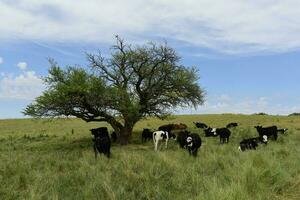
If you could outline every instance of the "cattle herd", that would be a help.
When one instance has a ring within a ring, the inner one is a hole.
[[[141,134],[142,142],[143,143],[153,139],[154,145],[154,150],[158,151],[160,142],[165,142],[165,148],[167,148],[169,139],[176,140],[181,148],[187,150],[189,154],[193,156],[197,156],[198,149],[201,147],[202,141],[198,133],[192,133],[187,130],[187,125],[181,123],[179,124],[169,124],[158,127],[158,131],[152,131],[148,128],[144,128]],[[271,138],[276,141],[278,137],[278,133],[285,134],[288,129],[278,129],[277,126],[264,127],[260,126],[253,127],[257,130],[258,136],[256,137],[244,139],[240,142],[238,149],[241,151],[250,150],[254,150],[258,147],[258,143],[267,144],[269,139]],[[109,158],[110,156],[110,152],[111,142],[116,142],[118,137],[116,132],[113,132],[109,135],[107,127],[101,127],[99,128],[89,129],[94,137],[93,141],[94,145],[95,159],[98,153],[102,153]],[[214,128],[210,127],[204,123],[200,122],[193,122],[196,127],[204,130],[204,137],[219,137],[220,141],[220,144],[224,144],[229,143],[229,139],[231,135],[231,129],[237,127],[238,123],[235,122],[227,124],[225,128]]]

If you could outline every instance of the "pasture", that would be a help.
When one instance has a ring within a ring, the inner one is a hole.
[[[113,144],[111,160],[102,155],[95,160],[92,148],[92,136],[88,129],[107,125],[104,123],[86,123],[77,119],[58,119],[53,121],[24,119],[0,121],[0,199],[73,199],[163,199],[202,199],[206,200],[223,199],[251,200],[282,199],[300,199],[300,117],[244,115],[222,114],[224,115],[195,115],[173,116],[168,120],[149,119],[141,121],[135,126],[131,144],[124,146]],[[153,142],[141,143],[141,130],[147,127],[153,130],[162,124],[182,122],[188,125],[190,131],[201,134],[202,145],[196,158],[189,156],[187,151],[180,149],[175,141],[170,140],[168,149],[163,148],[158,152],[154,152]],[[276,125],[280,128],[289,128],[287,135],[280,135],[276,142],[271,140],[267,146],[260,145],[256,151],[238,152],[238,144],[244,138],[258,135],[253,127],[259,124],[264,126],[271,125]],[[223,127],[230,122],[238,122],[240,125],[232,130],[229,144],[219,145],[219,138],[205,138],[202,130],[195,128],[193,121],[200,121],[214,127]]]

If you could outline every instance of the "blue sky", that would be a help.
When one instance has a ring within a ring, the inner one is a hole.
[[[150,41],[162,42],[167,41],[179,54],[182,58],[182,64],[199,68],[201,78],[199,83],[207,92],[206,103],[196,110],[192,108],[178,109],[176,113],[194,114],[199,113],[246,113],[265,112],[273,114],[288,114],[294,112],[300,112],[300,85],[299,81],[300,67],[300,20],[299,1],[255,0],[250,2],[229,0],[225,1],[204,0],[192,1],[165,0],[161,1],[144,1],[130,0],[125,2],[114,0],[110,1],[94,0],[76,3],[70,0],[18,0],[13,4],[5,0],[0,0],[0,118],[20,118],[24,117],[21,112],[36,96],[40,95],[44,88],[41,77],[47,75],[48,65],[47,58],[54,58],[62,66],[78,64],[83,66],[87,65],[83,52],[96,52],[99,48],[105,55],[109,55],[109,49],[114,41],[114,35],[118,34],[130,43],[137,45]]]

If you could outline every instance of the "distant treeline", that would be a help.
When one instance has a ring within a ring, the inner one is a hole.
[[[255,113],[252,115],[269,115],[266,113],[261,112],[259,113]]]
[[[289,116],[300,116],[300,113],[291,113],[293,114],[289,114]]]

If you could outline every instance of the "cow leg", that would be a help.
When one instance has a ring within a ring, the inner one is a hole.
[[[276,141],[278,136],[276,132],[274,135],[275,142]]]
[[[95,159],[97,159],[97,149],[95,143],[94,145],[94,149]]]
[[[168,142],[168,138],[166,138],[165,144],[165,148],[167,148]]]
[[[157,151],[157,142],[155,138],[156,135],[153,135],[153,140],[155,148],[155,151]]]
[[[192,155],[192,151],[189,147],[188,149],[189,155]]]
[[[194,157],[198,156],[197,155],[197,149],[194,149],[193,154]]]

